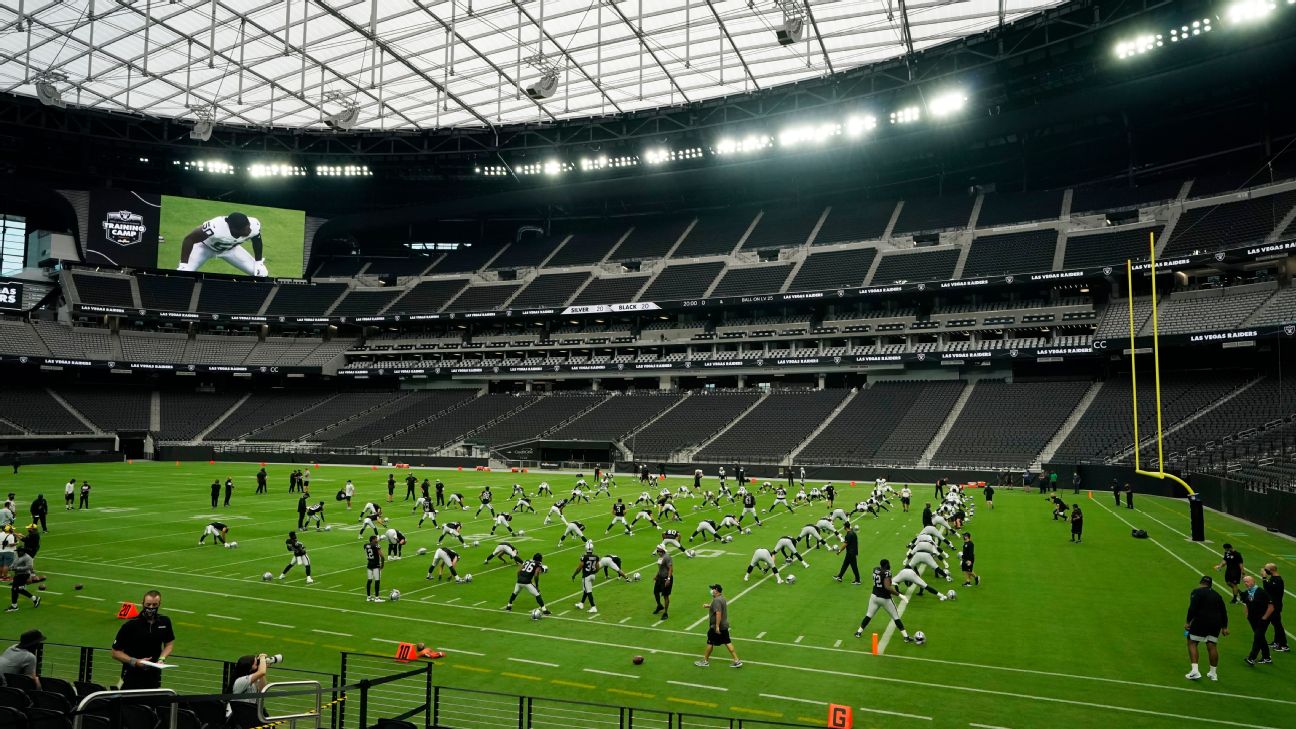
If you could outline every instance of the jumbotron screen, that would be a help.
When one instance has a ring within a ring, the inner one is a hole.
[[[90,217],[92,222],[84,251],[86,262],[126,267],[198,271],[211,273],[294,278],[303,274],[305,215],[303,211],[224,201],[217,201],[107,189],[90,193]]]
[[[163,195],[161,199],[157,267],[205,272],[278,277],[301,277],[303,270],[305,215],[303,211]]]

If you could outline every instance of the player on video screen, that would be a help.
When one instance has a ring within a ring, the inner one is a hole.
[[[240,212],[233,212],[223,218],[219,217],[210,219],[184,237],[178,271],[198,271],[208,259],[220,257],[247,275],[262,277],[269,276],[264,259],[260,220]],[[253,253],[249,254],[242,244],[251,240]]]

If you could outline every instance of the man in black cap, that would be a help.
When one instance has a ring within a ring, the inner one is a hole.
[[[6,685],[3,676],[10,674],[27,676],[31,678],[37,690],[42,690],[40,680],[37,674],[37,666],[38,662],[35,653],[45,641],[45,637],[40,630],[34,629],[22,633],[18,643],[5,650],[0,656],[0,685]]]
[[[160,614],[161,598],[160,592],[153,590],[144,595],[139,615],[123,624],[119,630],[112,646],[112,657],[123,664],[121,675],[121,690],[160,688],[162,670],[151,665],[163,663],[172,652],[175,639],[172,623],[168,616]]]
[[[1198,587],[1191,592],[1185,627],[1185,632],[1191,669],[1186,676],[1190,681],[1202,678],[1199,669],[1199,643],[1206,643],[1209,661],[1208,679],[1217,681],[1218,652],[1217,645],[1220,634],[1228,636],[1228,618],[1227,609],[1221,597],[1213,588],[1213,579],[1209,576],[1202,576]]]
[[[709,659],[715,646],[724,646],[732,656],[731,668],[739,668],[744,664],[738,657],[731,640],[729,631],[730,627],[727,606],[727,601],[722,594],[722,585],[713,583],[710,587],[712,598],[709,603],[704,603],[703,607],[708,610],[708,621],[707,644],[702,658],[694,663],[697,667],[709,667]]]

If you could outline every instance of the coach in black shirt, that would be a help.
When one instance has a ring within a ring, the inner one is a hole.
[[[1209,576],[1202,576],[1198,586],[1191,593],[1184,627],[1191,667],[1186,679],[1195,680],[1202,678],[1199,669],[1199,643],[1206,643],[1209,661],[1208,677],[1212,680],[1217,680],[1217,670],[1219,657],[1217,645],[1220,635],[1228,636],[1228,618],[1227,609],[1221,597],[1213,588],[1213,579]]]
[[[307,503],[308,494],[304,493],[299,497],[297,505],[298,517],[297,529],[302,529],[304,528],[308,504]]]
[[[854,528],[850,523],[846,521],[845,526],[844,545],[843,550],[844,554],[843,563],[835,580],[841,582],[846,570],[849,566],[854,576],[853,584],[861,584],[860,574],[857,563],[858,545],[858,538]]]
[[[933,519],[932,512],[930,503],[926,503],[921,516],[923,527],[933,526]]]
[[[1289,652],[1289,648],[1287,636],[1281,619],[1285,589],[1284,579],[1279,575],[1277,566],[1274,562],[1263,566],[1263,588],[1267,593],[1273,606],[1273,612],[1268,623],[1274,628],[1274,641],[1270,644],[1273,650],[1279,652]]]
[[[1266,637],[1270,619],[1274,610],[1273,605],[1265,589],[1257,585],[1253,576],[1247,574],[1243,579],[1243,589],[1240,594],[1242,602],[1245,604],[1248,622],[1253,631],[1253,640],[1251,649],[1246,659],[1248,665],[1254,665],[1258,662],[1264,664],[1271,663],[1270,651]]]
[[[112,657],[123,664],[121,673],[123,690],[160,688],[162,670],[142,665],[141,661],[161,663],[171,654],[175,638],[171,620],[167,616],[160,614],[161,596],[157,590],[146,592],[143,599],[141,613],[121,626],[112,646]]]

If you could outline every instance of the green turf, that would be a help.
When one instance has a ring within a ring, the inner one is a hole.
[[[163,195],[159,231],[164,241],[159,247],[158,268],[172,269],[178,266],[183,239],[194,229],[213,217],[223,217],[236,210],[260,220],[262,228],[263,251],[269,276],[294,278],[302,276],[305,217],[303,211],[227,202]],[[246,275],[221,258],[214,258],[203,264],[202,271],[208,273]],[[244,245],[253,254],[251,243]]]
[[[1085,543],[1074,545],[1038,494],[1000,493],[993,512],[979,505],[969,527],[976,537],[981,587],[960,588],[956,603],[915,596],[904,616],[909,630],[924,630],[930,640],[923,648],[891,640],[882,656],[868,655],[868,641],[851,637],[866,602],[866,588],[832,582],[840,558],[819,550],[807,555],[811,568],[788,567],[800,580],[792,586],[741,579],[752,550],[798,529],[824,510],[820,505],[769,517],[767,526],[715,549],[715,556],[676,560],[677,585],[669,621],[654,619],[650,578],[657,531],[601,536],[610,518],[607,498],[569,507],[568,518],[584,520],[601,553],[622,555],[628,571],[643,571],[643,583],[599,582],[597,618],[572,610],[580,586],[569,578],[580,548],[571,540],[558,548],[559,525],[540,526],[550,499],[536,499],[537,513],[514,520],[528,535],[516,542],[525,552],[542,551],[552,570],[540,586],[556,615],[534,623],[525,594],[513,614],[501,611],[514,583],[513,569],[481,565],[492,543],[486,518],[463,513],[465,528],[482,546],[464,551],[461,567],[476,577],[471,585],[424,581],[429,558],[413,555],[418,546],[434,547],[435,531],[417,529],[401,484],[389,516],[410,539],[404,560],[387,565],[382,588],[402,590],[402,601],[374,606],[363,601],[363,561],[353,519],[366,499],[385,501],[385,469],[320,467],[311,482],[326,501],[331,533],[305,533],[317,582],[307,587],[297,567],[286,583],[263,584],[260,574],[285,566],[284,533],[295,525],[295,496],[286,493],[288,466],[270,465],[271,494],[253,495],[255,464],[144,463],[30,467],[0,483],[25,505],[42,490],[55,506],[37,569],[51,576],[45,605],[5,616],[8,636],[39,625],[52,641],[107,646],[117,626],[116,605],[156,586],[178,624],[177,654],[232,657],[256,650],[282,651],[290,665],[336,672],[340,650],[388,652],[400,640],[427,642],[450,650],[433,673],[438,684],[681,711],[823,723],[827,701],[855,706],[856,726],[997,727],[1179,727],[1197,725],[1296,726],[1295,657],[1276,653],[1274,665],[1249,668],[1241,661],[1250,640],[1239,608],[1231,608],[1236,634],[1222,641],[1221,681],[1189,683],[1181,629],[1188,592],[1215,561],[1222,538],[1237,544],[1253,568],[1272,558],[1290,574],[1296,570],[1294,542],[1210,512],[1206,547],[1186,540],[1187,514],[1183,503],[1140,496],[1137,511],[1111,509],[1110,495],[1078,496],[1087,513]],[[731,601],[732,634],[746,667],[733,671],[720,659],[704,670],[692,665],[703,646],[706,585],[721,580]],[[865,572],[884,555],[896,563],[919,524],[919,509],[930,487],[920,485],[915,511],[861,520],[861,564]],[[574,476],[417,470],[468,496],[475,508],[478,486],[490,482],[502,504],[514,479],[529,488],[547,478],[560,496],[570,488]],[[72,476],[94,484],[93,511],[64,513],[60,485]],[[231,525],[238,550],[197,546],[197,537],[214,513]],[[210,509],[208,483],[230,473],[238,484],[231,509]],[[349,476],[358,484],[357,505],[349,513],[331,497]],[[691,533],[702,514],[683,501],[681,532]],[[624,476],[617,493],[631,502],[641,489]],[[1131,525],[1148,529],[1153,540],[1131,540]],[[853,502],[862,489],[846,487],[838,503]],[[630,664],[635,653],[647,656],[642,667]]]

